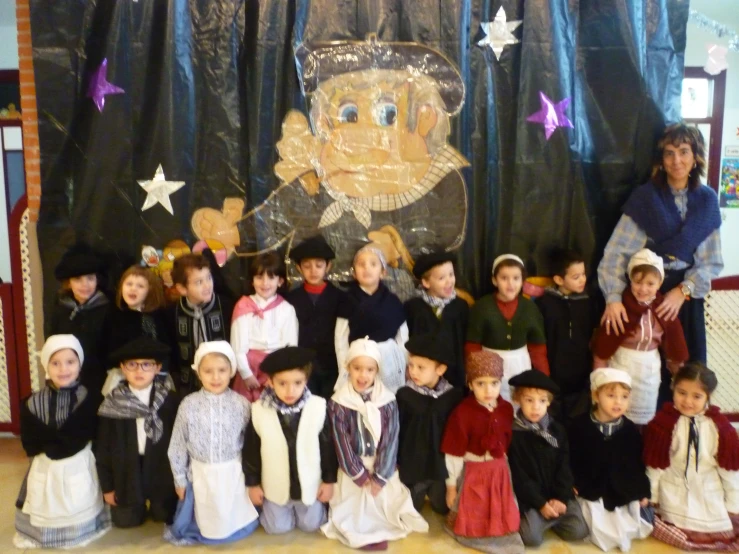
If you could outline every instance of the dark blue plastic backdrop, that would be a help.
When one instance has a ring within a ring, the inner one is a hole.
[[[114,273],[139,258],[141,244],[161,245],[177,237],[193,243],[189,217],[196,208],[209,206],[220,210],[225,197],[244,197],[247,211],[264,200],[278,183],[273,171],[283,117],[290,108],[305,110],[292,49],[301,42],[362,38],[375,31],[379,39],[417,42],[434,47],[457,63],[467,88],[464,109],[453,120],[450,141],[472,164],[462,171],[468,187],[469,213],[466,241],[460,252],[460,282],[477,295],[488,288],[491,259],[508,250],[523,256],[532,272],[546,273],[545,251],[553,245],[576,246],[596,262],[630,190],[648,177],[654,138],[666,121],[678,120],[688,6],[685,0],[513,0],[501,1],[461,0],[98,0],[31,0],[31,10],[42,161],[42,200],[38,231],[45,278],[47,307],[56,289],[52,272],[63,251],[77,239],[112,253]],[[185,181],[188,185],[171,196],[175,216],[158,207],[141,212],[146,194],[136,180],[150,179],[161,162],[168,179]],[[539,110],[539,89],[555,100],[572,97],[567,113],[575,129],[559,128],[547,142],[541,125],[526,123],[526,117]],[[491,49],[476,45],[484,36],[480,22],[491,21],[502,4],[510,20],[524,20],[513,33],[521,43],[507,46],[497,61]],[[102,115],[86,95],[89,74],[107,57],[109,81],[126,90],[125,95],[108,96]],[[235,258],[224,269],[234,291],[243,289],[246,262]]]

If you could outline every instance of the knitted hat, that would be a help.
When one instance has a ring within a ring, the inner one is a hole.
[[[591,391],[595,391],[605,385],[612,383],[619,383],[631,387],[632,385],[632,381],[629,374],[622,370],[611,368],[599,368],[592,372],[590,376]]]
[[[235,376],[237,366],[236,363],[235,354],[229,342],[222,340],[201,343],[195,353],[193,366],[191,366],[197,373],[200,364],[205,356],[209,354],[216,353],[224,355],[229,360],[231,368],[231,377]]]
[[[529,369],[513,377],[509,381],[509,385],[515,387],[540,389],[548,391],[554,394],[558,394],[560,390],[558,385],[549,377],[542,372],[534,369]]]
[[[494,260],[492,268],[492,273],[494,274],[497,267],[500,263],[507,260],[511,260],[517,262],[523,267],[525,267],[523,260],[519,257],[513,254],[504,254],[499,256]]]
[[[48,379],[48,365],[50,360],[54,353],[64,349],[71,349],[75,351],[80,362],[80,367],[84,361],[84,353],[81,345],[78,339],[73,334],[59,334],[50,336],[45,342],[40,353],[41,364],[45,368]]]
[[[466,373],[467,383],[481,377],[494,377],[500,379],[503,375],[503,359],[493,351],[483,350],[472,352],[467,356],[466,363]]]
[[[414,267],[413,268],[413,273],[416,278],[420,280],[426,272],[439,265],[449,262],[454,262],[456,257],[454,253],[441,250],[434,252],[420,255],[416,258]]]
[[[345,362],[347,368],[351,361],[356,358],[362,356],[366,356],[375,360],[379,369],[382,364],[382,357],[378,346],[376,342],[367,337],[355,340],[350,345],[347,354]]]
[[[312,362],[315,357],[315,351],[310,349],[296,346],[289,346],[274,351],[265,357],[260,366],[260,370],[267,375],[272,376],[280,372],[290,370],[303,368]]]
[[[290,250],[289,258],[298,264],[304,259],[313,258],[329,261],[335,259],[335,253],[322,235],[316,235],[305,240],[300,243],[294,248]]]
[[[647,265],[655,267],[659,272],[663,280],[665,276],[664,267],[664,263],[661,257],[652,251],[645,248],[635,253],[628,262],[627,271],[628,275],[631,276],[632,270],[641,265]]]

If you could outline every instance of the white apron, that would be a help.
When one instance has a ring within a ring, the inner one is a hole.
[[[94,519],[104,507],[101,490],[98,479],[94,456],[89,442],[85,448],[73,456],[59,460],[51,460],[44,454],[36,455],[32,461],[27,480],[27,494],[22,511],[30,517],[31,524],[36,527],[61,528],[82,524]]]
[[[339,470],[334,494],[330,502],[329,521],[320,528],[328,538],[335,539],[352,548],[358,548],[375,543],[402,539],[412,532],[428,532],[428,524],[414,508],[409,490],[400,482],[399,475],[396,470],[378,496],[373,498],[369,487],[358,487],[348,475]],[[362,460],[366,468],[371,470],[374,465],[374,457],[363,457]]]
[[[584,519],[590,531],[589,540],[605,552],[618,547],[622,552],[629,552],[633,539],[643,539],[649,536],[653,529],[653,525],[640,517],[640,508],[639,501],[633,501],[626,505],[617,507],[612,511],[606,510],[602,498],[596,501],[590,501],[577,497]]]
[[[500,397],[504,398],[507,402],[512,402],[509,384],[509,379],[527,370],[532,369],[531,360],[527,347],[525,346],[514,350],[499,350],[483,347],[484,350],[495,352],[503,359],[504,369],[503,379],[501,381]]]
[[[608,362],[610,367],[628,372],[632,379],[632,386],[629,405],[626,416],[638,425],[646,425],[655,416],[658,395],[661,379],[661,362],[658,350],[640,351],[619,347]]]
[[[240,457],[229,461],[220,463],[206,463],[191,459],[195,513],[196,521],[203,537],[210,539],[224,539],[256,520],[258,515],[248,496]]]

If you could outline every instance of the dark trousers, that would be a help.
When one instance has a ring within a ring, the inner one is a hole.
[[[446,515],[449,511],[446,501],[446,485],[445,481],[436,481],[429,480],[419,482],[409,487],[413,503],[415,509],[420,513],[424,504],[427,495],[433,511],[442,515]]]
[[[572,499],[566,503],[567,509],[566,513],[554,519],[545,519],[537,509],[529,509],[521,515],[521,519],[519,532],[525,546],[530,547],[538,547],[543,543],[545,530],[551,529],[564,541],[575,541],[585,539],[590,533],[582,514],[581,508],[576,500]]]

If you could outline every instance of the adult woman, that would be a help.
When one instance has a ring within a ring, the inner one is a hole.
[[[626,269],[628,261],[633,254],[645,246],[664,258],[665,277],[661,291],[666,297],[657,310],[659,316],[669,320],[680,318],[692,360],[706,362],[706,342],[703,300],[710,290],[711,280],[717,276],[723,267],[719,230],[721,219],[716,193],[709,187],[700,185],[706,166],[704,140],[698,128],[679,123],[667,127],[657,144],[651,180],[634,190],[624,206],[623,213],[606,247],[603,258],[598,268],[599,284],[608,304],[600,322],[606,324],[607,332],[622,333],[628,318],[621,300],[622,291],[627,287]]]

